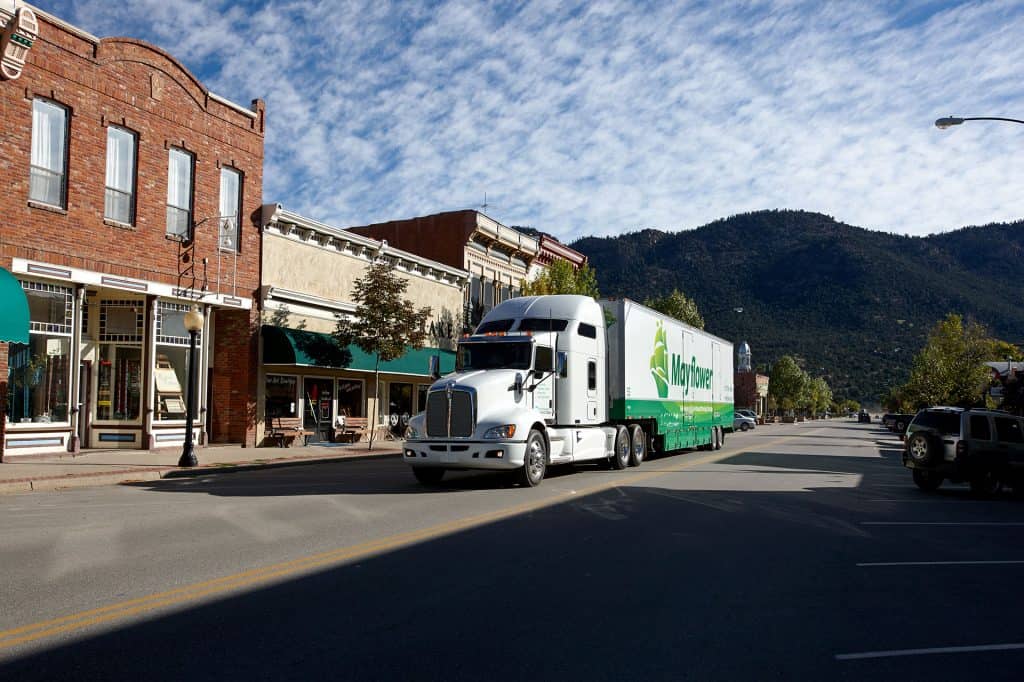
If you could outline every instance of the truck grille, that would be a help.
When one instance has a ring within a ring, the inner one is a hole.
[[[472,435],[475,421],[473,394],[468,391],[455,389],[451,393],[451,412],[449,420],[449,401],[447,391],[442,390],[433,391],[428,395],[426,413],[427,437],[468,437]]]

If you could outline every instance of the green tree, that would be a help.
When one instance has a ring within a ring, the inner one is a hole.
[[[379,373],[380,362],[394,360],[402,356],[408,348],[418,349],[423,347],[426,336],[426,324],[431,312],[429,306],[416,310],[411,302],[403,297],[409,282],[395,273],[391,264],[380,258],[370,265],[365,275],[354,283],[352,298],[358,304],[352,319],[340,318],[334,336],[343,347],[353,343],[365,352],[375,356],[375,408],[370,416],[370,435],[369,446],[372,450],[375,430],[375,414],[379,407]]]
[[[545,271],[532,281],[524,281],[522,285],[522,295],[529,296],[560,294],[573,294],[590,296],[596,299],[600,297],[595,270],[585,263],[579,268],[574,268],[572,264],[564,260],[554,260]]]
[[[962,316],[951,313],[933,328],[925,345],[914,359],[909,380],[901,390],[906,403],[915,408],[937,405],[966,406],[981,405],[991,372],[984,362],[993,358],[994,346],[985,329],[981,324],[971,321],[964,322]]]
[[[704,329],[704,320],[695,301],[678,289],[674,289],[670,294],[660,297],[650,298],[645,301],[644,305],[699,329]]]
[[[769,382],[769,396],[773,398],[778,408],[788,412],[798,407],[805,397],[805,385],[807,381],[807,375],[797,364],[795,360],[789,355],[784,355],[773,365]]]

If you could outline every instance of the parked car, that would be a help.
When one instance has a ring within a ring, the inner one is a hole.
[[[751,418],[752,419],[757,420],[757,415],[752,410],[746,409],[735,409],[735,414]]]
[[[871,423],[872,419],[870,414],[865,410],[861,410],[858,415],[858,423]]]
[[[896,415],[892,413],[886,413],[882,415],[881,420],[882,425],[886,428],[890,428],[895,419]]]
[[[1024,481],[1024,423],[1021,418],[1005,412],[947,407],[935,407],[921,410],[909,425],[903,455],[904,466],[911,469],[915,484],[924,491],[935,491],[945,479],[955,483],[968,482],[973,493],[985,496],[995,494],[1004,484],[1020,489]]]
[[[733,428],[734,430],[747,431],[756,427],[756,420],[750,417],[741,414],[738,412],[734,414],[734,421]]]
[[[898,413],[893,415],[893,419],[890,424],[889,430],[899,435],[902,440],[908,428],[915,417],[913,414],[900,414]]]

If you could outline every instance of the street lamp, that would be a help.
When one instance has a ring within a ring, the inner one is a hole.
[[[1000,121],[1024,124],[1024,120],[1020,120],[1011,118],[999,117],[950,117],[938,118],[935,122],[937,128],[944,129],[961,124],[966,121],[980,120],[993,121]]]
[[[197,306],[193,305],[191,309],[184,315],[184,324],[189,333],[189,362],[187,383],[186,412],[186,430],[184,447],[178,463],[178,467],[193,467],[198,465],[193,443],[193,424],[195,405],[196,342],[198,333],[204,326],[204,317]]]

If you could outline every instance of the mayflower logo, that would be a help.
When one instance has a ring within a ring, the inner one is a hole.
[[[669,356],[667,346],[667,337],[662,323],[658,321],[658,326],[655,333],[653,354],[650,361],[651,373],[656,385],[658,394],[660,398],[664,399],[668,397],[669,383],[668,371],[669,365]]]

